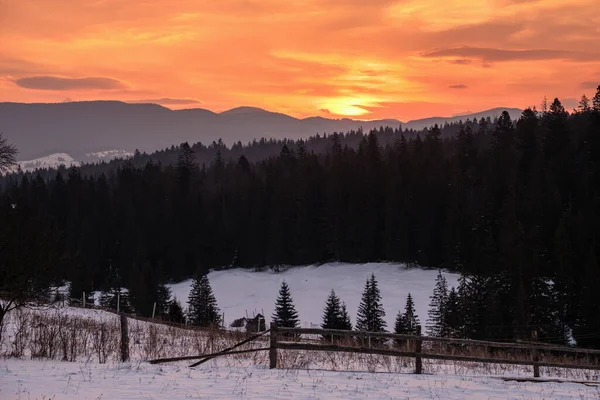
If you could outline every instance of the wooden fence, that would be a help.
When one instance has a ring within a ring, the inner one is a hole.
[[[558,368],[600,370],[600,365],[597,361],[600,357],[600,350],[593,350],[573,348],[565,346],[557,346],[511,343],[420,336],[420,325],[416,335],[400,335],[388,333],[306,328],[285,328],[270,324],[270,345],[269,350],[270,368],[277,368],[277,358],[278,350],[293,350],[358,353],[413,358],[415,359],[415,374],[422,374],[422,359],[504,364],[533,366],[534,377],[540,377],[540,367],[554,367]],[[526,354],[528,358],[505,358],[477,357],[469,355],[446,354],[434,353],[425,350],[433,350],[434,346],[423,346],[424,343],[454,345],[467,349],[475,347],[481,347],[489,349],[503,349],[507,352],[518,351],[521,355]],[[577,364],[566,362],[556,362],[541,360],[540,355],[551,353],[562,353],[573,356],[586,356],[595,358],[596,363]],[[406,351],[391,347],[371,347],[371,339],[402,341],[409,343],[414,350]],[[334,338],[359,339],[358,343],[368,343],[367,347],[338,344]],[[321,338],[320,342],[300,342],[286,339],[293,338],[298,338],[302,335],[317,335]],[[324,343],[323,338],[332,338],[331,343]]]

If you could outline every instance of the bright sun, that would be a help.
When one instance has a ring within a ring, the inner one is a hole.
[[[329,110],[333,114],[345,116],[356,116],[363,115],[369,113],[369,111],[361,107],[363,102],[359,99],[353,98],[334,98],[332,99],[328,99],[321,104],[320,108]]]

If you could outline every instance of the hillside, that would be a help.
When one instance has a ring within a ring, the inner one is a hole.
[[[133,104],[114,101],[92,101],[46,104],[0,103],[0,129],[11,142],[20,149],[19,160],[28,160],[56,153],[66,153],[78,161],[85,161],[85,154],[108,149],[151,151],[179,144],[185,141],[210,143],[221,138],[228,145],[239,141],[243,143],[262,138],[283,138],[292,139],[307,138],[311,135],[356,130],[361,127],[366,131],[383,126],[399,127],[403,122],[393,119],[367,121],[347,119],[330,119],[317,117],[301,119],[252,107],[239,107],[219,114],[203,109],[173,110],[154,104]],[[442,124],[446,121],[470,118],[466,115],[461,117],[441,118],[410,121],[402,126],[408,129],[421,129],[434,123]],[[499,114],[498,109],[482,112],[477,115],[494,117]],[[511,116],[518,116],[518,110],[510,109]]]
[[[231,323],[234,319],[263,312],[268,322],[273,312],[275,302],[281,282],[284,280],[289,284],[302,326],[309,327],[313,324],[320,324],[322,320],[322,312],[328,292],[333,289],[347,305],[353,324],[366,280],[373,273],[379,282],[388,328],[393,329],[397,312],[405,307],[406,295],[410,292],[415,302],[415,308],[424,327],[427,317],[427,312],[434,285],[434,281],[438,271],[433,269],[407,268],[404,264],[381,263],[355,264],[330,263],[318,266],[297,267],[278,273],[267,271],[262,272],[240,269],[210,272],[209,278],[220,308],[225,314],[226,324]],[[191,285],[191,279],[171,286],[173,294],[185,305],[187,301]],[[459,274],[445,273],[449,286],[457,286]]]

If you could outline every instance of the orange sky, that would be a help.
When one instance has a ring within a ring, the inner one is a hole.
[[[363,119],[384,118],[412,119],[435,115],[449,115],[500,106],[523,107],[540,103],[543,96],[558,97],[571,109],[583,92],[592,95],[600,81],[600,0],[151,0],[0,0],[0,101],[37,102],[59,102],[67,100],[115,99],[127,101],[149,100],[173,108],[201,107],[219,111],[247,104],[300,117],[312,115],[348,115]]]

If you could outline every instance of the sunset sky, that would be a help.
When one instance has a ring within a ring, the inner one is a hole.
[[[107,99],[156,102],[171,108],[202,107],[218,112],[245,104],[297,116],[352,116],[359,119],[392,118],[407,120],[436,115],[448,116],[500,106],[521,107],[539,105],[544,95],[561,98],[569,110],[584,92],[591,96],[600,82],[600,8],[598,0],[211,0],[0,0],[0,101],[33,102],[53,102]]]

